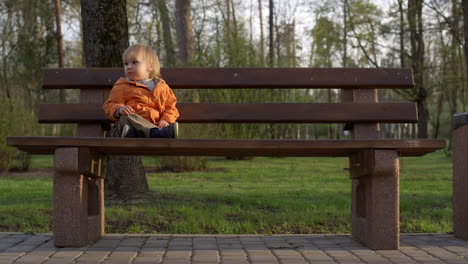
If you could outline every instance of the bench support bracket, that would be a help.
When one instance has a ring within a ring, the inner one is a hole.
[[[55,169],[54,176],[54,207],[53,220],[54,242],[55,246],[60,247],[82,247],[101,238],[104,234],[104,181],[103,172],[105,171],[103,167],[104,163],[103,157],[91,152],[89,148],[73,147],[64,147],[62,148],[57,148],[55,152],[54,165]]]
[[[395,250],[399,248],[399,159],[396,151],[392,150],[371,150],[362,151],[354,154],[349,158],[350,162],[352,185],[352,237],[360,241],[368,247],[372,249],[388,249]]]

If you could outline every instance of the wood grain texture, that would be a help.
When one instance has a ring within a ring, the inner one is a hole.
[[[170,156],[174,155],[193,156],[276,156],[299,157],[310,157],[349,156],[353,153],[366,149],[389,149],[396,150],[399,156],[420,156],[433,151],[445,148],[445,140],[250,140],[228,139],[158,139],[136,138],[110,138],[88,137],[77,138],[71,137],[6,137],[8,145],[33,154],[53,154],[56,147],[88,147],[93,150],[105,154],[130,155],[163,155]]]
[[[375,89],[386,88],[397,89],[414,88],[411,69],[371,68],[165,68],[161,70],[163,79],[174,89],[191,89],[200,88],[213,89],[236,88],[253,88],[257,89],[282,88],[286,89],[295,88],[336,88],[347,89],[354,88]],[[124,75],[122,68],[67,68],[65,69],[46,69],[44,73],[43,89],[110,89],[115,82]]]
[[[180,114],[178,122],[183,123],[345,123],[349,122],[364,123],[380,122],[385,123],[413,123],[417,122],[416,104],[412,103],[300,103],[254,103],[232,104],[188,104],[177,104]],[[72,123],[103,122],[108,121],[100,104],[44,104],[40,106],[39,117],[39,123]]]

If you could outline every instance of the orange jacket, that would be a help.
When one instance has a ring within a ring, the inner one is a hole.
[[[117,121],[115,114],[116,110],[125,105],[131,106],[136,111],[134,112],[154,124],[155,124],[161,120],[164,120],[170,123],[175,122],[179,115],[176,105],[177,100],[173,92],[165,82],[164,80],[160,79],[152,93],[146,86],[135,82],[129,81],[121,77],[114,85],[110,93],[109,97],[103,105],[104,112],[110,120]]]

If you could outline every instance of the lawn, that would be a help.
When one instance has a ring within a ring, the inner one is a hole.
[[[209,170],[201,172],[181,173],[164,172],[147,174],[152,197],[139,205],[112,205],[106,207],[107,233],[186,233],[232,234],[321,233],[350,233],[350,183],[348,171],[343,170],[347,167],[347,158],[258,158],[238,161],[219,158],[209,158]],[[452,161],[441,151],[422,157],[414,158],[402,158],[400,162],[402,171],[400,176],[401,192],[401,232],[427,232],[431,233],[452,232]],[[35,170],[52,166],[51,156],[36,156],[33,160],[34,173],[24,174],[3,174],[0,178],[0,231],[18,231],[30,233],[51,231],[52,186],[51,171]],[[154,166],[155,158],[144,157],[145,166]]]

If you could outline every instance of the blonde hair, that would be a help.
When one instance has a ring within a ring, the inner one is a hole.
[[[143,44],[135,44],[130,46],[130,47],[126,49],[122,56],[122,58],[125,62],[125,59],[130,57],[131,55],[136,54],[141,52],[143,56],[143,57],[149,65],[151,65],[152,69],[149,77],[153,79],[154,78],[160,78],[160,64],[159,59],[156,53],[150,46]]]

